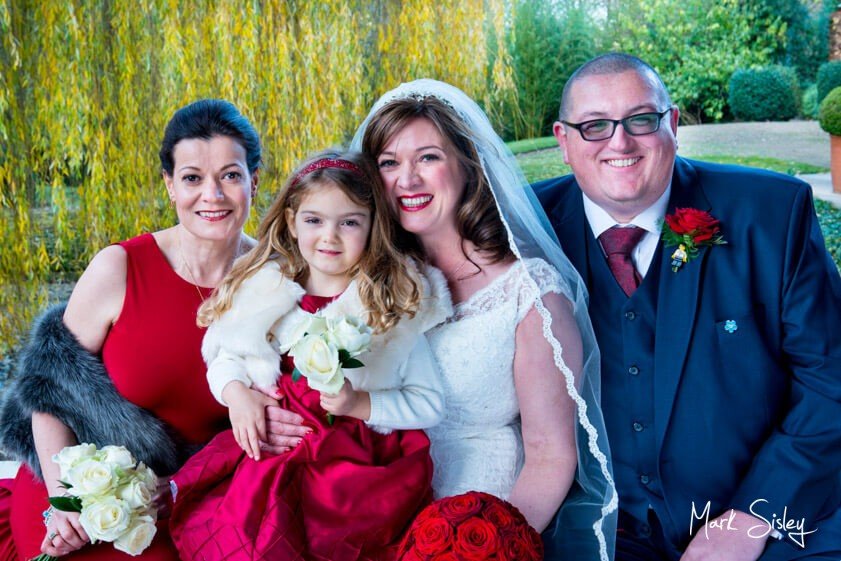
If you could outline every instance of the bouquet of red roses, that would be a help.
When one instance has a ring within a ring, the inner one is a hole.
[[[529,525],[521,513],[511,504],[487,493],[472,491],[465,494],[441,499],[428,506],[416,518],[400,546],[398,557],[403,561],[482,561],[486,560],[509,561],[539,561],[543,559],[543,546],[540,535]]]

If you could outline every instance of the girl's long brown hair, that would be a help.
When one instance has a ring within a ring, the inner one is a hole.
[[[259,227],[257,246],[239,259],[211,296],[199,309],[197,322],[201,326],[208,326],[230,308],[234,294],[245,280],[254,274],[269,261],[277,261],[284,276],[301,284],[307,276],[308,267],[288,226],[287,209],[297,212],[304,197],[313,190],[329,185],[337,187],[353,202],[371,210],[372,222],[367,247],[360,260],[351,271],[351,275],[357,282],[360,299],[368,312],[367,322],[377,332],[383,332],[395,326],[403,315],[414,316],[418,309],[422,294],[420,279],[394,246],[395,221],[387,206],[379,178],[370,161],[358,153],[327,151],[315,155],[301,164],[289,178],[268,210]],[[353,164],[362,174],[355,170],[336,167],[327,167],[298,176],[312,163],[326,158],[344,160]]]

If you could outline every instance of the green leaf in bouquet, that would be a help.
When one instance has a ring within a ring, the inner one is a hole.
[[[300,370],[296,368],[295,367],[291,375],[293,382],[296,382],[301,378],[302,374]]]
[[[345,349],[339,349],[338,352],[339,361],[342,366],[344,366],[345,362],[351,359],[351,356],[349,352]]]
[[[82,512],[82,502],[80,498],[76,497],[49,497],[49,503],[56,509],[67,512]]]
[[[69,483],[61,480],[59,480],[59,484],[60,483],[62,488],[67,489],[68,489],[72,488],[72,484]]]
[[[363,367],[365,365],[361,361],[355,358],[350,357],[345,360],[341,361],[342,368],[349,368],[347,369]]]

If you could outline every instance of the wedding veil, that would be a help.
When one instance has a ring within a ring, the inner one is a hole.
[[[507,231],[511,250],[518,259],[541,258],[559,270],[565,284],[566,296],[573,304],[575,318],[583,339],[584,357],[583,368],[577,380],[564,362],[561,345],[551,332],[552,314],[543,304],[534,279],[535,306],[543,319],[543,334],[553,349],[555,364],[562,373],[567,391],[577,406],[576,438],[578,451],[578,466],[575,481],[557,516],[543,534],[553,554],[572,559],[599,559],[606,561],[613,558],[618,501],[614,485],[604,423],[600,406],[600,358],[587,308],[587,292],[582,280],[561,249],[556,236],[534,193],[511,152],[493,129],[486,115],[476,103],[460,90],[448,84],[428,79],[421,79],[401,85],[383,95],[375,104],[353,138],[351,149],[361,150],[363,135],[373,115],[386,104],[397,99],[434,97],[452,107],[467,125],[480,158],[483,171],[495,197],[497,207]]]

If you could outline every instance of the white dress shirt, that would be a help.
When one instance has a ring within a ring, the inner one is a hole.
[[[635,217],[628,224],[620,224],[603,209],[590,199],[583,193],[583,201],[586,218],[596,239],[605,231],[615,226],[623,227],[636,226],[646,230],[645,234],[632,252],[631,258],[636,269],[643,278],[646,274],[652,261],[661,233],[661,225],[666,213],[671,189],[670,184],[663,194],[649,207]]]

